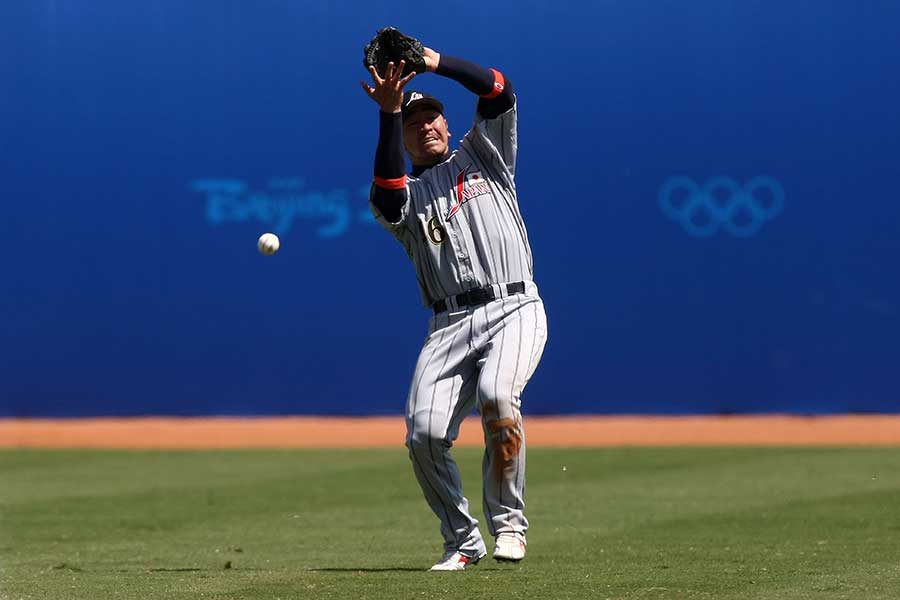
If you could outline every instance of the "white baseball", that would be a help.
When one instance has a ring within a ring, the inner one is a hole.
[[[280,241],[276,234],[270,233],[265,233],[259,237],[257,246],[258,246],[258,251],[265,255],[273,255],[280,249]]]

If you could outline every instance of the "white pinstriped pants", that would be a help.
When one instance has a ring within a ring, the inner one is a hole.
[[[525,438],[520,409],[520,395],[540,361],[547,335],[547,323],[543,305],[534,283],[526,281],[526,291],[477,306],[437,314],[429,322],[429,333],[417,363],[407,404],[407,444],[416,477],[431,508],[440,520],[445,550],[476,556],[486,551],[476,520],[469,513],[458,469],[449,452],[463,420],[477,406],[482,418],[486,447],[483,463],[483,507],[491,535],[507,532],[525,533],[529,526],[524,511],[525,465]]]

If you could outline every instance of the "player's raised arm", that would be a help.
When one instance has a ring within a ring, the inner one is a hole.
[[[393,63],[389,63],[383,79],[374,67],[368,67],[375,85],[359,82],[369,97],[379,105],[379,138],[375,156],[372,202],[389,222],[397,223],[401,220],[404,206],[406,202],[406,182],[401,111],[403,99],[403,88],[417,73],[411,72],[406,77],[401,77],[405,64],[402,60],[396,68]]]
[[[439,53],[430,48],[424,47],[424,57],[427,71],[455,80],[480,97],[478,105],[478,111],[484,118],[493,119],[509,110],[514,104],[515,99],[511,82],[498,70],[487,68],[463,59]]]

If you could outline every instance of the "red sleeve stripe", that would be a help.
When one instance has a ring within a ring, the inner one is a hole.
[[[402,177],[396,178],[383,178],[376,176],[374,178],[374,184],[382,188],[394,190],[403,189],[407,186],[407,176],[403,175]]]
[[[494,81],[492,90],[488,93],[481,96],[482,98],[489,99],[495,98],[497,96],[502,93],[505,87],[505,80],[501,72],[492,68],[489,70],[491,70],[494,75]]]

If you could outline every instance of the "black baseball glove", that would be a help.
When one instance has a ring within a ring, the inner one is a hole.
[[[376,70],[381,77],[385,76],[388,62],[392,62],[397,66],[401,60],[405,60],[405,65],[402,77],[414,71],[418,74],[424,73],[426,69],[423,44],[415,38],[404,34],[395,28],[387,27],[379,30],[364,48],[364,56],[363,65],[368,70],[369,66],[375,66]]]

